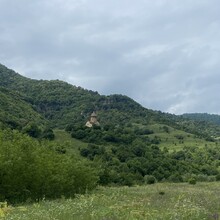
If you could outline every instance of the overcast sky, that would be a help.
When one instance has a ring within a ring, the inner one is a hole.
[[[60,79],[81,87],[97,91],[101,94],[107,95],[116,93],[127,95],[148,108],[179,114],[186,112],[197,112],[220,113],[220,103],[219,99],[220,83],[220,0],[108,0],[39,0],[35,1],[27,0],[0,0],[0,63],[28,77],[38,79]]]

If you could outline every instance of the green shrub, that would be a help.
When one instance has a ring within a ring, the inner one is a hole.
[[[155,184],[157,182],[156,178],[152,175],[146,175],[144,178],[145,183],[150,184]]]
[[[216,181],[220,181],[220,174],[217,174],[216,177]]]
[[[190,178],[188,181],[189,184],[195,185],[197,181],[196,180],[195,178]]]
[[[0,174],[1,178],[0,185],[0,200],[5,201],[5,200],[13,203],[18,202],[23,202],[31,199],[32,201],[44,198],[50,199],[54,198],[58,198],[62,196],[68,197],[72,197],[76,194],[85,192],[95,187],[98,180],[98,173],[92,168],[90,163],[73,155],[65,154],[56,151],[57,147],[63,147],[61,146],[54,146],[56,143],[44,142],[38,142],[37,140],[21,134],[15,131],[0,131]]]
[[[166,193],[163,191],[159,191],[159,195],[164,195]]]
[[[216,176],[208,176],[208,182],[212,182],[216,181]]]
[[[176,182],[174,183],[183,182],[183,180],[182,176],[176,173],[176,174],[171,175],[168,179],[170,182]]]
[[[23,133],[25,133],[34,138],[36,138],[40,137],[41,133],[41,129],[34,123],[30,123],[23,128]]]
[[[208,182],[209,181],[209,177],[207,175],[203,174],[201,174],[197,175],[197,178],[196,178],[198,182]]]

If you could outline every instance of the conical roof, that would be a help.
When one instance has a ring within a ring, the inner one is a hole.
[[[97,117],[97,115],[94,111],[91,115],[91,117]]]

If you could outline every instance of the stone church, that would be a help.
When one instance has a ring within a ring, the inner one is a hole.
[[[86,126],[89,127],[93,127],[91,126],[95,125],[99,126],[100,124],[97,119],[97,114],[94,112],[93,112],[90,117],[90,120],[86,122]]]

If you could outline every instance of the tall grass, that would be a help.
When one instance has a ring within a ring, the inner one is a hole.
[[[85,195],[79,195],[72,199],[64,199],[53,201],[42,201],[39,203],[18,207],[9,208],[8,212],[5,215],[4,219],[11,220],[72,220],[76,219],[107,220],[118,220],[122,219],[129,220],[140,219],[155,220],[159,219],[164,220],[184,220],[218,219],[220,212],[219,204],[220,198],[220,183],[200,183],[195,185],[163,183],[145,186],[130,187],[114,187],[108,188],[101,187],[92,193]]]

